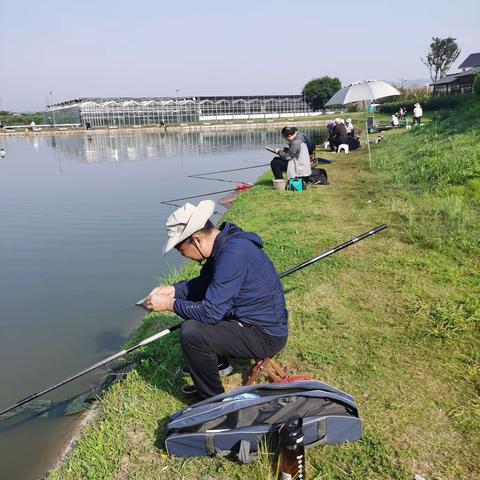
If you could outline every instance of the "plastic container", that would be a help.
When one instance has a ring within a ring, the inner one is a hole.
[[[281,179],[274,179],[273,182],[273,189],[281,191],[285,191],[286,190],[287,180]]]

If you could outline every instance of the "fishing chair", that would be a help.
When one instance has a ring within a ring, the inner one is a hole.
[[[260,376],[264,375],[272,382],[280,380],[286,378],[287,374],[284,368],[283,368],[272,358],[266,358],[264,359],[257,359],[254,364],[249,371],[243,381],[243,386],[251,385],[257,382]]]

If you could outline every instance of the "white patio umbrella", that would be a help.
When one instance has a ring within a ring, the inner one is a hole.
[[[400,91],[385,81],[377,80],[366,80],[354,83],[353,83],[341,89],[333,95],[325,105],[325,106],[334,105],[344,105],[350,103],[361,101],[366,102],[371,101],[390,96],[396,96],[401,94]],[[367,143],[369,155],[369,159],[371,162],[371,155],[367,123],[366,126]]]
[[[359,101],[371,101],[390,96],[400,95],[402,93],[386,82],[379,80],[367,80],[365,81],[357,82],[344,87],[334,94],[324,106],[335,105],[343,105]]]

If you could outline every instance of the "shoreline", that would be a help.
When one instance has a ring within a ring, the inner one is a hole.
[[[0,138],[26,136],[24,137],[39,136],[66,135],[100,135],[116,133],[151,132],[165,133],[174,132],[197,131],[209,131],[263,129],[269,129],[278,128],[292,124],[295,126],[326,126],[331,119],[318,119],[320,120],[296,121],[271,122],[267,123],[263,122],[251,123],[214,124],[210,125],[205,124],[193,125],[183,125],[168,126],[167,128],[155,126],[121,127],[113,128],[96,128],[87,130],[83,128],[61,129],[43,129],[40,131],[22,131],[8,132],[0,131]]]
[[[85,428],[94,421],[97,415],[99,404],[98,400],[92,403],[91,408],[84,412],[80,413],[77,421],[75,421],[71,431],[68,436],[69,437],[63,445],[45,474],[41,479],[47,479],[49,472],[58,468],[64,463],[70,453],[75,447],[77,442]]]

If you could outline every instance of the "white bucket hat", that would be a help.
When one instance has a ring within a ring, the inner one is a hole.
[[[194,233],[203,228],[208,220],[214,212],[215,204],[212,200],[205,200],[200,202],[197,206],[187,203],[178,209],[169,216],[166,222],[166,227],[168,238],[163,250],[164,255],[170,251],[174,247],[189,237]]]

